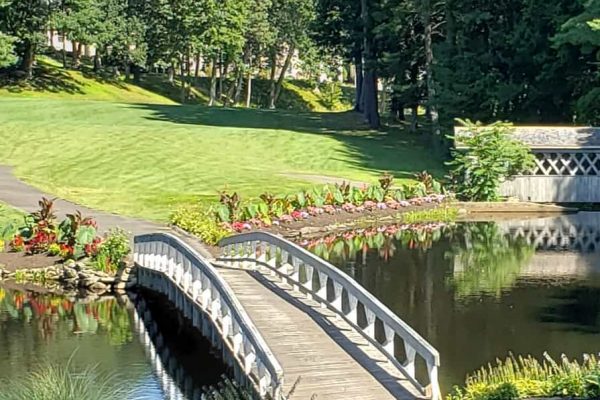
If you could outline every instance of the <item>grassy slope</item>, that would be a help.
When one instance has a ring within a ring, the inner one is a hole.
[[[2,233],[2,231],[7,224],[15,222],[22,222],[23,213],[21,211],[11,207],[1,202],[0,203],[0,236]]]
[[[254,196],[264,191],[283,192],[295,190],[308,184],[282,175],[292,173],[331,175],[356,180],[373,181],[381,171],[388,170],[401,177],[425,169],[441,173],[439,161],[431,157],[427,150],[405,135],[370,132],[361,125],[353,113],[310,113],[217,108],[211,109],[197,105],[139,104],[49,99],[9,98],[0,95],[0,163],[14,165],[18,176],[43,189],[68,199],[101,209],[163,221],[176,206],[201,199],[214,199],[218,189],[238,190],[244,196]]]
[[[57,62],[47,57],[40,57],[35,79],[27,84],[11,82],[0,79],[0,98],[13,97],[21,98],[25,97],[63,99],[93,100],[102,101],[129,102],[167,104],[176,104],[172,100],[165,96],[129,83],[117,80],[102,80],[79,71],[63,70]]]

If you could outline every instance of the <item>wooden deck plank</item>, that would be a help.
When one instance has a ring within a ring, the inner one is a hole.
[[[283,367],[285,378],[284,390],[286,395],[296,383],[292,399],[337,400],[356,400],[414,399],[423,397],[413,385],[393,367],[387,359],[360,334],[329,310],[320,308],[319,304],[270,276],[243,270],[220,267],[219,271],[231,287]]]

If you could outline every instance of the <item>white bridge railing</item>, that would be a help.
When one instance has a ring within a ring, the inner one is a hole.
[[[424,394],[429,396],[434,400],[439,400],[441,396],[438,380],[439,354],[427,341],[352,278],[332,265],[293,243],[277,236],[262,232],[252,232],[229,237],[224,239],[218,244],[223,248],[222,255],[217,261],[236,267],[265,267],[293,286],[295,290],[300,290],[340,316],[374,345]],[[421,383],[417,377],[415,365],[417,355],[425,362],[427,373],[427,382]],[[404,348],[404,354],[401,358],[397,356],[396,339],[399,338]],[[363,311],[359,319],[359,304]],[[380,327],[376,335],[376,325]]]
[[[279,363],[228,285],[209,262],[199,255],[195,250],[173,235],[160,233],[137,236],[134,239],[134,260],[138,268],[139,280],[142,284],[146,281],[152,282],[157,280],[143,279],[145,274],[159,274],[164,277],[162,290],[175,300],[177,304],[193,321],[194,325],[203,327],[205,333],[207,322],[212,324],[211,336],[219,336],[224,347],[228,349],[230,355],[236,362],[237,366],[252,384],[255,390],[263,397],[268,395],[275,400],[282,400],[283,371]]]

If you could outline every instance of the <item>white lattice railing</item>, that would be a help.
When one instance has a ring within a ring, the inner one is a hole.
[[[434,400],[439,400],[441,396],[438,380],[438,371],[440,360],[438,351],[387,307],[349,276],[332,265],[293,243],[272,234],[261,232],[252,232],[223,239],[219,245],[223,248],[222,255],[217,261],[236,267],[263,267],[278,275],[293,286],[295,290],[301,290],[309,296],[335,312],[345,320],[381,351],[422,393],[430,396]],[[416,356],[425,361],[428,382],[422,383],[416,377]],[[397,356],[396,337],[402,342],[404,353],[403,360]],[[377,320],[383,328],[376,334]],[[362,322],[359,317],[359,309],[363,309]]]
[[[542,176],[596,176],[600,175],[600,154],[595,152],[571,151],[567,152],[535,151],[536,160],[536,164],[533,170],[529,175]]]
[[[139,269],[138,273],[143,274],[147,270],[161,274],[178,288],[179,294],[186,296],[201,314],[210,321],[235,360],[261,396],[270,395],[274,400],[282,399],[283,370],[262,337],[228,285],[210,263],[189,246],[173,235],[160,233],[137,236],[134,239],[134,260]],[[186,307],[185,313],[189,313]]]

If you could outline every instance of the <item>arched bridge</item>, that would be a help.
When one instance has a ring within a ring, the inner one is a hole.
[[[375,400],[429,398],[437,400],[441,397],[438,381],[439,354],[428,342],[378,300],[347,275],[328,263],[290,242],[268,233],[254,232],[226,238],[220,244],[222,256],[210,261],[198,254],[193,243],[187,243],[178,237],[164,233],[136,236],[134,258],[138,268],[139,284],[164,293],[223,353],[223,359],[232,367],[237,380],[251,386],[261,398],[284,399],[291,392],[294,399],[371,399]]]

